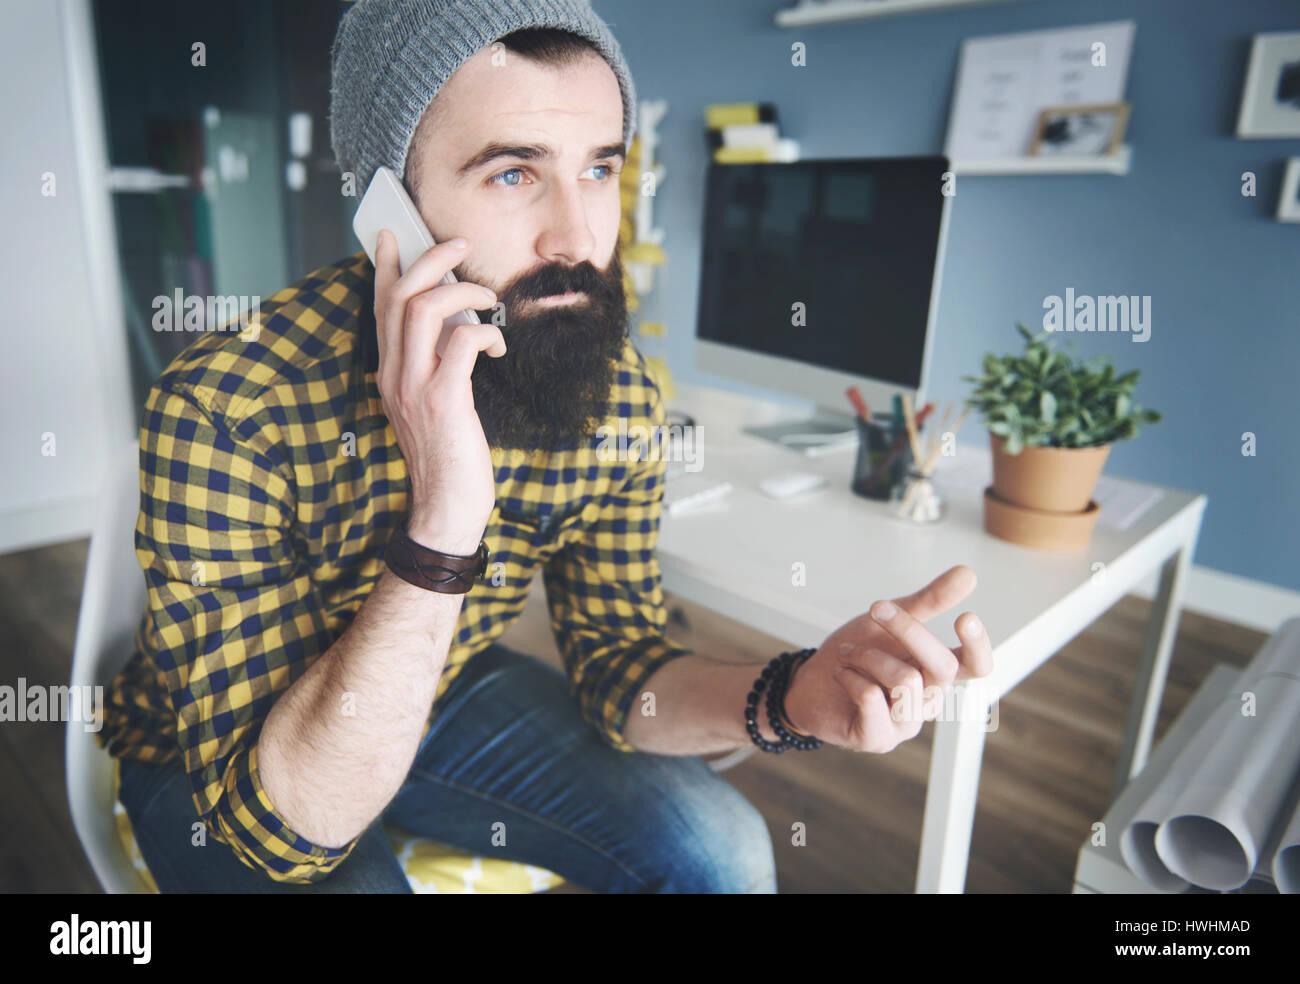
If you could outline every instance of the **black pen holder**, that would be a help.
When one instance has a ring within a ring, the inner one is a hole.
[[[859,416],[854,416],[859,440],[851,488],[854,493],[867,498],[888,502],[894,488],[902,482],[912,461],[910,446],[905,428],[895,428],[892,417],[878,416],[869,421]]]

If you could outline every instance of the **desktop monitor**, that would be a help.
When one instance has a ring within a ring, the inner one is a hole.
[[[846,389],[856,384],[874,412],[889,411],[894,394],[907,392],[920,402],[926,386],[950,196],[944,192],[948,160],[942,156],[807,160],[789,163],[711,164],[707,177],[695,359],[700,368],[809,399],[817,406],[811,419],[747,429],[786,444],[828,443],[856,436]]]

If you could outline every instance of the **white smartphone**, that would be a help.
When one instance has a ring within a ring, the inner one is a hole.
[[[399,270],[402,274],[426,251],[436,245],[401,182],[393,171],[381,165],[376,171],[353,219],[353,229],[373,264],[379,231],[386,228],[395,236],[399,252]],[[444,319],[444,324],[477,324],[481,321],[473,309],[464,309]],[[458,282],[449,270],[442,281],[445,285]]]

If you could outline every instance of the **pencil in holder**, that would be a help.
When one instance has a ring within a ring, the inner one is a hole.
[[[859,440],[851,488],[854,493],[864,497],[888,502],[894,489],[903,479],[912,461],[910,448],[905,430],[895,428],[891,416],[877,416],[869,421],[858,415],[855,419]]]

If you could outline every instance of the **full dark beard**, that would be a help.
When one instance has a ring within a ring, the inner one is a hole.
[[[609,412],[609,398],[616,369],[627,335],[627,313],[621,259],[616,248],[606,272],[586,262],[570,267],[553,264],[515,282],[497,296],[503,305],[505,323],[500,325],[508,353],[498,358],[480,352],[472,376],[474,404],[490,447],[530,450],[566,450],[586,445]],[[572,291],[585,293],[587,297],[571,304],[544,307],[529,304],[529,314],[517,313],[525,301]],[[477,311],[483,323],[493,322],[493,310]]]

